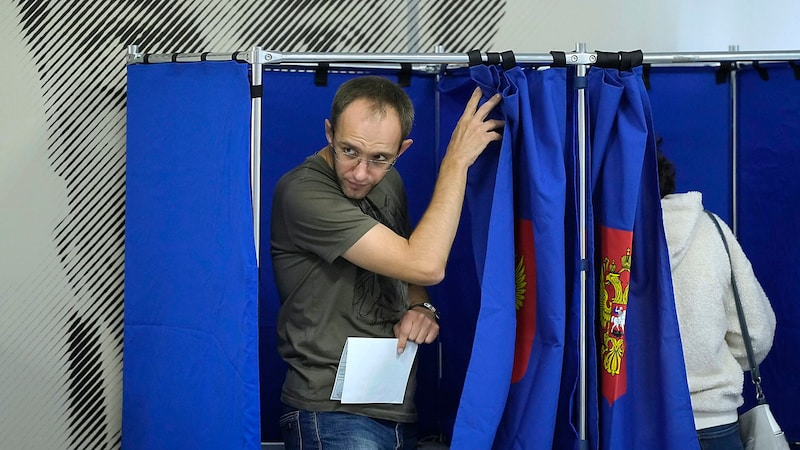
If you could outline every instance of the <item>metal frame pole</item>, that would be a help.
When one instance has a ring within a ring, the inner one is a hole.
[[[738,216],[737,212],[738,204],[738,194],[737,190],[738,182],[737,178],[738,166],[738,115],[737,111],[738,105],[738,98],[737,75],[738,64],[734,62],[730,75],[730,89],[729,93],[730,99],[730,115],[731,125],[730,134],[731,144],[731,184],[732,206],[731,212],[732,230],[734,234],[738,236]],[[728,48],[732,52],[738,51],[738,45],[733,45]]]
[[[251,97],[251,131],[250,154],[251,188],[255,252],[257,267],[260,267],[260,251],[261,199],[261,148],[262,126],[262,95],[255,95]],[[251,86],[262,86],[262,51],[261,47],[254,47],[251,51]]]
[[[580,402],[579,409],[579,426],[580,448],[584,449],[588,447],[586,427],[587,406],[587,379],[586,370],[588,326],[586,317],[587,313],[587,272],[588,268],[586,231],[587,191],[586,168],[586,134],[587,130],[586,123],[586,98],[585,85],[584,81],[580,81],[577,93],[577,121],[579,172],[579,225],[580,259],[580,316],[579,349],[580,360],[579,389]],[[588,69],[586,64],[577,64],[577,80],[579,80],[585,80]],[[586,43],[577,43],[577,53],[585,52]]]

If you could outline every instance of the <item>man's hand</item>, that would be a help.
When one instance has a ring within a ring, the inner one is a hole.
[[[407,311],[398,323],[394,327],[394,333],[396,338],[398,338],[398,345],[397,350],[398,354],[402,353],[406,346],[407,341],[412,341],[418,344],[427,343],[432,343],[437,337],[439,333],[439,326],[432,312],[426,309],[419,309],[415,308]]]
[[[476,86],[453,132],[445,156],[458,159],[466,163],[467,167],[471,166],[491,141],[499,141],[502,137],[502,129],[504,125],[504,121],[496,119],[487,119],[490,112],[503,100],[501,94],[496,94],[491,97],[482,105],[478,107],[479,102],[482,97],[482,90]]]

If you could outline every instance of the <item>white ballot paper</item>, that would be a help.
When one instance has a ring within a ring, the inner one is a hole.
[[[376,338],[348,337],[341,356],[332,393],[330,399],[352,404],[361,403],[385,403],[402,404],[411,369],[418,347],[416,343],[409,340],[402,355],[397,353],[398,338]]]

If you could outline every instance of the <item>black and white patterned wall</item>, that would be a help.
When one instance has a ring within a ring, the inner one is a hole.
[[[474,48],[492,49],[507,8],[506,0],[330,1],[171,0],[78,1],[5,0],[0,3],[0,276],[0,449],[103,449],[120,447],[123,347],[125,194],[125,58],[128,45],[137,44],[142,52],[153,53],[238,51],[258,46],[268,50],[303,52],[432,52],[440,44],[449,52],[463,52]]]
[[[244,52],[257,45],[266,50],[301,52],[432,52],[440,45],[449,53],[473,50],[526,52],[571,51],[578,42],[588,43],[588,50],[725,51],[732,43],[744,50],[797,49],[800,43],[794,19],[800,12],[797,0],[775,0],[764,4],[735,0],[722,9],[687,0],[670,3],[624,1],[617,4],[536,0],[101,0],[86,1],[0,0],[0,449],[103,449],[120,447],[123,348],[125,193],[125,100],[126,50],[133,43],[146,53]]]

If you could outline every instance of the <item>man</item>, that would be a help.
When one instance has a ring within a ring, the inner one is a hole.
[[[416,448],[415,376],[412,370],[403,404],[343,404],[330,398],[341,352],[348,336],[397,337],[399,353],[409,340],[420,344],[434,342],[439,332],[436,312],[423,287],[441,282],[460,218],[468,169],[491,141],[501,140],[502,121],[486,118],[502,97],[496,95],[478,107],[482,92],[476,88],[454,130],[441,166],[430,205],[411,234],[403,183],[393,164],[413,143],[408,139],[414,118],[412,102],[399,86],[383,77],[367,76],[349,80],[339,88],[333,101],[330,120],[324,120],[327,145],[281,178],[274,191],[271,232],[272,255],[275,278],[282,304],[278,317],[278,348],[288,367],[281,398],[288,412],[280,417],[286,448]]]

